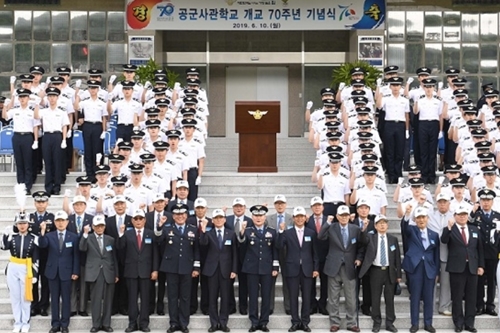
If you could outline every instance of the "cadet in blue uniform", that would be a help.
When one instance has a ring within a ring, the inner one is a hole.
[[[170,326],[167,332],[170,333],[181,330],[184,333],[189,333],[188,327],[190,314],[190,300],[192,277],[198,277],[200,269],[200,262],[198,246],[198,231],[197,227],[191,224],[186,224],[189,210],[188,206],[184,204],[174,204],[171,209],[175,223],[163,226],[167,220],[166,215],[162,217],[158,226],[155,231],[161,249],[163,249],[162,258],[160,266],[160,270],[166,273],[169,317],[170,321]]]
[[[12,234],[13,229],[12,226],[7,226],[3,236],[1,247],[4,250],[10,250],[11,255],[7,270],[7,282],[14,319],[14,328],[12,332],[28,332],[30,327],[30,307],[33,300],[32,283],[37,281],[38,251],[36,236],[32,235],[28,230],[28,219],[25,213],[21,211],[16,218],[16,225],[19,232],[16,234]]]
[[[267,325],[269,321],[271,289],[273,284],[273,279],[278,275],[279,269],[278,255],[277,242],[278,244],[276,229],[265,226],[267,207],[260,205],[256,205],[249,208],[252,215],[253,227],[246,228],[246,225],[241,225],[240,232],[237,239],[240,243],[240,249],[245,255],[242,271],[247,274],[249,295],[249,318],[251,322],[251,327],[248,332],[254,332],[258,330],[265,332],[269,332]],[[261,294],[261,307],[260,318],[258,312],[258,306],[259,286]]]

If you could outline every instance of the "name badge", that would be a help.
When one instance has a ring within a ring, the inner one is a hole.
[[[128,230],[132,230],[134,228],[132,227],[128,227],[126,228],[127,232]]]
[[[144,240],[146,245],[147,244],[151,244],[152,243],[152,239],[150,238],[146,238]]]
[[[195,215],[195,214],[194,210],[189,210],[189,215]]]
[[[435,243],[435,241],[431,239],[430,242],[433,246]]]
[[[396,249],[395,245],[391,245],[390,248],[391,251],[395,251]]]
[[[212,228],[213,227],[208,227],[207,225],[206,230],[206,232],[210,231]]]
[[[231,245],[232,243],[232,241],[230,240],[226,240],[224,245]]]
[[[72,242],[66,242],[65,245],[66,248],[72,248],[73,246]]]
[[[478,238],[478,234],[476,233],[474,233],[472,234],[473,238]]]
[[[356,238],[352,238],[351,240],[351,244],[355,244],[357,242]]]
[[[112,247],[113,246],[109,245],[107,246],[106,247],[106,251],[108,252],[112,251]]]
[[[371,230],[367,233],[370,234],[374,234],[375,233],[374,230]]]
[[[310,242],[311,241],[311,237],[309,236],[304,236],[304,241],[306,242]]]

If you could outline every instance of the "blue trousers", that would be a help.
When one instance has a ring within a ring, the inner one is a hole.
[[[54,327],[61,327],[66,328],[69,326],[71,307],[71,288],[72,280],[63,281],[59,278],[58,274],[55,279],[49,279],[49,284],[51,299],[51,317],[52,315],[51,326]],[[59,305],[60,299],[62,300],[61,307],[61,315],[60,312]]]
[[[17,183],[21,184],[25,184],[27,190],[31,190],[33,182],[33,154],[32,145],[34,141],[34,137],[32,133],[22,134],[14,133],[12,140],[13,151],[16,164],[16,169]]]
[[[434,293],[435,279],[428,279],[425,269],[424,261],[422,259],[413,273],[406,272],[407,276],[410,276],[411,283],[409,287],[411,295],[410,296],[410,303],[411,325],[419,325],[419,310],[420,300],[423,299],[424,309],[423,313],[424,315],[424,326],[432,325],[434,301]]]

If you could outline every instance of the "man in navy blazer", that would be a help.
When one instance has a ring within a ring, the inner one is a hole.
[[[227,325],[229,314],[229,292],[232,285],[230,280],[235,278],[238,267],[238,252],[236,236],[234,231],[224,227],[225,221],[225,212],[221,209],[215,209],[212,214],[212,221],[213,227],[208,229],[209,222],[206,218],[202,219],[200,238],[200,247],[204,247],[206,254],[205,262],[202,266],[202,274],[206,276],[208,280],[209,315],[211,325],[207,332],[214,332],[218,330],[225,332],[230,331]],[[220,294],[220,313],[218,310],[218,300]]]
[[[54,223],[56,227],[55,232],[46,233],[47,226],[47,222],[40,223],[41,233],[39,239],[39,248],[48,248],[48,257],[45,275],[48,278],[51,297],[51,314],[52,316],[50,333],[54,333],[60,331],[64,333],[69,333],[68,329],[70,318],[71,286],[71,282],[78,279],[80,273],[79,250],[78,251],[79,242],[78,235],[66,230],[68,223],[68,214],[62,210],[55,213],[55,219]],[[59,307],[60,298],[62,301],[62,311],[60,316]]]
[[[411,205],[408,205],[404,216],[401,225],[406,238],[407,245],[407,250],[404,256],[402,267],[410,278],[411,282],[409,286],[410,296],[411,324],[410,332],[417,332],[419,328],[419,310],[420,300],[423,299],[424,305],[424,330],[432,333],[436,331],[432,325],[434,301],[434,288],[437,275],[438,277],[440,266],[440,247],[439,234],[427,228],[428,216],[428,212],[426,208],[422,207],[417,207],[414,212],[415,221],[417,225],[409,225],[410,216],[412,209]]]
[[[290,299],[290,311],[292,318],[292,325],[288,332],[294,332],[298,330],[302,330],[306,332],[310,332],[309,323],[310,322],[311,290],[313,279],[319,275],[319,260],[316,245],[316,232],[309,228],[305,228],[306,214],[304,207],[294,207],[293,214],[294,227],[287,229],[284,223],[280,225],[278,247],[286,252],[284,275],[289,287]],[[300,318],[299,316],[298,309],[299,287],[302,294],[302,305]]]

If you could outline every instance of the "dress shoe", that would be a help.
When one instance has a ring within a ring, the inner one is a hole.
[[[263,332],[268,332],[270,331],[267,327],[266,325],[262,325],[258,328]]]
[[[425,327],[424,325],[424,330],[431,333],[435,333],[436,332],[435,328],[431,325],[426,325]]]
[[[340,328],[338,327],[340,326],[334,325],[333,324],[330,328],[330,332],[338,332]]]
[[[33,317],[37,315],[38,313],[39,315],[39,311],[38,311],[34,309],[33,308],[30,312],[30,316]]]
[[[445,316],[451,316],[452,314],[452,312],[448,310],[446,310],[444,311],[438,313]]]
[[[211,326],[208,330],[208,332],[212,333],[217,331],[218,330],[218,326]]]
[[[78,312],[74,311],[70,313],[71,318],[72,317],[77,315],[77,313]]]
[[[302,330],[305,332],[311,332],[311,328],[306,324],[303,324],[302,326]]]
[[[393,325],[389,325],[391,326],[386,326],[386,331],[393,332],[398,332],[398,329]]]
[[[327,308],[321,308],[320,306],[319,310],[319,314],[320,313],[323,315],[329,315],[329,312],[325,309]]]
[[[43,316],[48,316],[47,310],[43,309],[41,310],[40,311],[40,315]]]
[[[274,310],[270,310],[269,315],[272,315],[274,312]]]
[[[28,190],[26,190],[26,195],[31,195],[31,190],[26,189]]]
[[[180,330],[180,327],[175,326],[171,326],[167,331],[167,333],[172,333],[176,331]]]
[[[317,307],[314,307],[310,309],[310,314],[314,314],[318,312],[318,311]]]
[[[165,312],[163,311],[157,311],[157,315],[164,316],[165,314]]]
[[[288,330],[288,332],[295,332],[301,328],[299,324],[293,324]]]
[[[258,328],[257,326],[251,326],[249,330],[247,331],[250,332],[255,332],[259,329]]]
[[[126,316],[128,315],[128,310],[124,309],[123,309],[119,311],[120,314]]]
[[[375,326],[372,328],[372,332],[380,332],[380,326]]]
[[[69,333],[69,331],[68,327],[62,327],[61,330],[62,333]]]
[[[106,326],[102,326],[101,329],[102,331],[107,332],[112,332],[114,331],[112,327]]]
[[[474,327],[465,326],[465,330],[471,332],[476,333],[477,331],[478,330]]]
[[[190,315],[192,316],[192,315],[196,314],[196,310],[194,311],[190,311]]]
[[[58,190],[56,190],[52,192],[54,193],[52,194],[56,195],[60,195],[60,191]]]
[[[462,332],[463,330],[463,328],[458,326],[455,326],[454,332]]]
[[[496,311],[493,309],[491,310],[486,310],[485,313],[492,316],[496,316],[498,315]]]
[[[484,309],[477,309],[476,312],[476,316],[477,316],[481,315],[485,313]]]
[[[357,326],[350,326],[352,327],[347,327],[347,330],[353,332],[360,332],[360,328]]]
[[[89,315],[86,311],[82,311],[78,313],[80,316],[85,317],[89,316]]]
[[[202,313],[203,315],[207,315],[210,313],[206,310],[203,310]],[[235,311],[229,314],[232,314],[236,313],[236,310],[232,310]]]
[[[130,326],[126,328],[125,331],[127,333],[133,332],[138,330],[139,329],[135,326]]]
[[[224,332],[230,332],[230,328],[226,325],[221,325],[223,326],[219,326],[219,329]]]
[[[285,312],[288,316],[289,315],[291,314],[290,310],[285,310]]]
[[[181,326],[180,331],[184,333],[189,333],[189,329],[186,327],[182,327]]]
[[[91,333],[95,333],[99,331],[99,328],[94,327],[93,326],[90,330]]]
[[[235,314],[236,312],[236,308],[234,308],[230,310],[229,313],[230,314]],[[202,310],[202,313],[208,315],[208,310]]]
[[[51,330],[50,328],[49,333],[55,333],[60,331],[60,327],[51,327]]]
[[[419,329],[418,325],[413,325],[411,326],[409,331],[412,333],[414,333],[418,331]]]
[[[240,311],[239,311],[241,315],[247,315],[248,313],[249,312],[245,309],[240,309]]]
[[[362,314],[367,316],[371,316],[371,311],[367,309],[362,309]]]
[[[149,327],[144,327],[140,329],[142,332],[150,332],[151,331]]]

